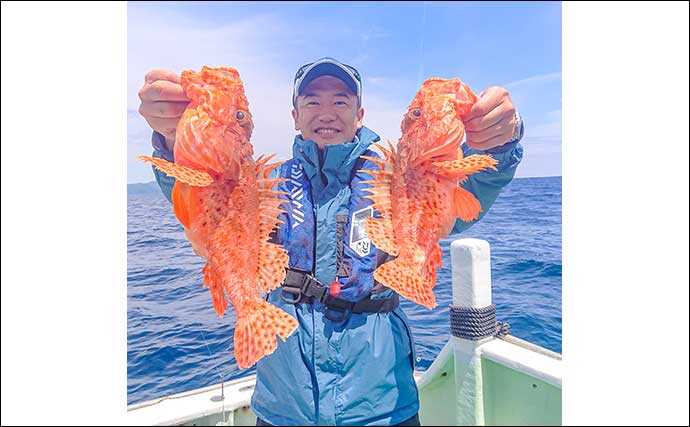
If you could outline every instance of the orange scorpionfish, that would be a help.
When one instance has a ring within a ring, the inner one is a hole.
[[[177,126],[173,163],[158,158],[138,156],[176,179],[172,194],[174,212],[198,254],[206,258],[204,284],[210,290],[215,310],[222,318],[227,306],[226,294],[236,311],[237,321],[234,334],[234,352],[239,368],[248,368],[277,348],[276,333],[283,341],[296,330],[298,324],[296,319],[263,299],[259,291],[268,292],[278,287],[284,279],[289,256],[282,246],[269,242],[269,235],[278,226],[281,201],[273,187],[285,179],[268,179],[269,174],[279,163],[267,164],[270,157],[253,159],[253,148],[250,142],[253,124],[242,82],[236,69],[227,67],[212,68],[204,66],[200,72],[182,71],[181,84],[190,101]]]
[[[368,218],[364,226],[370,239],[378,248],[397,258],[378,267],[374,274],[374,279],[405,297],[431,310],[437,305],[433,290],[436,280],[436,268],[442,266],[442,250],[438,242],[449,233],[457,217],[467,222],[478,218],[481,208],[479,201],[468,191],[459,186],[470,174],[489,168],[495,170],[496,160],[489,155],[471,155],[464,158],[461,146],[465,131],[461,118],[470,109],[477,99],[468,86],[457,79],[430,78],[425,81],[409,106],[401,124],[402,135],[396,149],[388,142],[390,149],[374,144],[383,152],[383,158],[364,157],[378,165],[379,170],[365,170],[375,178],[367,182],[372,185],[369,196],[380,216],[376,218]]]

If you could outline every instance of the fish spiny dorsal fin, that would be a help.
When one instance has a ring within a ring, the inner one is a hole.
[[[381,167],[381,164],[388,165],[392,171],[396,161],[396,152],[394,147],[389,139],[387,139],[389,149],[384,148],[381,144],[374,142],[371,144],[374,146],[380,151],[383,156],[383,162],[381,162],[381,159],[373,158],[379,161],[378,163],[370,157],[362,156],[361,157],[371,160]],[[386,169],[383,166],[382,169]]]
[[[275,153],[268,156],[264,156],[263,154],[257,158],[255,162],[257,167],[257,171],[258,177],[267,178],[272,170],[279,166],[285,162],[275,162],[269,165],[268,163],[271,159],[275,157]]]
[[[280,206],[286,201],[278,196],[288,194],[274,189],[275,186],[288,180],[284,178],[268,179],[270,172],[281,163],[266,164],[274,155],[261,159],[257,166],[259,205],[259,238],[260,244],[258,258],[258,268],[257,272],[258,286],[263,292],[269,292],[279,286],[284,280],[289,259],[286,251],[282,246],[269,242],[270,235],[281,224],[280,215],[285,212]]]
[[[376,157],[366,156],[361,157],[372,162],[378,166],[379,170],[361,169],[360,171],[371,175],[374,179],[361,182],[372,185],[365,190],[370,194],[363,197],[372,200],[374,209],[379,212],[380,218],[368,218],[365,222],[365,229],[369,238],[377,247],[391,255],[396,256],[399,252],[395,241],[393,229],[391,191],[391,187],[393,172],[393,161],[395,152],[392,146],[390,152],[378,144],[374,143],[377,148],[382,151],[384,158],[382,159]]]
[[[210,174],[187,167],[176,165],[175,163],[169,162],[163,159],[146,156],[137,156],[137,158],[146,162],[151,163],[158,169],[184,183],[189,185],[202,187],[210,185],[214,181]]]
[[[266,164],[264,168],[263,169],[264,178],[268,178],[273,170],[280,166],[285,162],[283,161],[279,161],[281,162],[275,162],[270,164]],[[271,186],[277,185],[275,184],[271,184]],[[270,156],[269,159],[273,157],[274,156]]]
[[[287,201],[278,197],[289,193],[273,189],[279,184],[289,180],[286,178],[267,178],[271,171],[282,163],[266,164],[269,159],[274,156],[269,156],[260,166],[257,170],[258,189],[260,216],[260,237],[261,241],[267,241],[270,234],[277,228],[278,224],[282,223],[279,218],[281,214],[285,212],[280,206]]]

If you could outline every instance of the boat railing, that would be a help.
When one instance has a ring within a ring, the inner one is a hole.
[[[451,316],[451,337],[426,372],[416,371],[415,376],[420,395],[420,419],[424,425],[561,425],[562,355],[500,331],[500,324],[495,318],[495,308],[492,304],[491,260],[489,242],[479,239],[463,238],[451,242],[452,282],[452,312],[479,313],[484,335],[474,333],[463,323],[463,316]],[[255,383],[255,374],[231,381],[128,406],[128,418],[132,425],[253,425],[256,420],[249,406]]]

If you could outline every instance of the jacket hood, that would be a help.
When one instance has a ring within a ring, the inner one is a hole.
[[[300,161],[304,170],[312,185],[312,193],[318,198],[331,196],[336,193],[344,186],[349,186],[356,162],[372,143],[380,140],[379,135],[363,125],[357,132],[353,141],[339,144],[329,145],[320,150],[317,144],[311,140],[303,140],[301,134],[296,135],[293,146],[293,157]]]

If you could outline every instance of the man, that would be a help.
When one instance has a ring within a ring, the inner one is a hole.
[[[257,425],[418,425],[419,398],[413,375],[415,355],[413,338],[396,294],[373,280],[373,269],[390,258],[384,252],[374,249],[363,232],[362,220],[374,213],[371,208],[361,209],[366,186],[359,171],[363,167],[361,155],[376,155],[367,148],[380,137],[363,125],[362,88],[360,76],[356,69],[331,58],[324,58],[299,68],[294,81],[292,116],[298,133],[293,144],[293,157],[276,170],[275,176],[290,178],[280,189],[286,192],[284,222],[273,238],[288,249],[290,264],[283,286],[267,295],[267,300],[294,316],[299,322],[298,332],[279,344],[277,350],[257,363],[257,379],[251,405],[258,417]],[[467,137],[464,154],[489,153],[498,160],[497,170],[472,174],[463,186],[477,197],[483,209],[481,220],[503,187],[510,182],[522,157],[521,139],[523,126],[507,90],[493,86],[480,93],[478,101],[464,118]],[[172,161],[175,129],[187,102],[176,73],[158,70],[149,72],[140,93],[141,103],[140,111],[154,130],[154,155]],[[154,168],[157,180],[168,200],[174,180]],[[450,234],[461,232],[472,224],[457,220]]]

